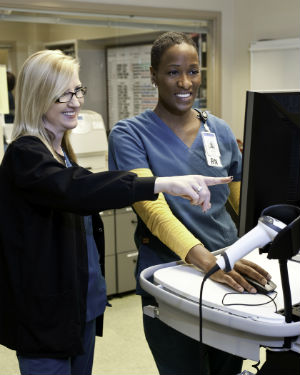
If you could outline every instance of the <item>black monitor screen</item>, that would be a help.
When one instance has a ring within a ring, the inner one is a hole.
[[[271,205],[285,203],[300,206],[300,92],[249,92],[247,94],[244,136],[243,163],[239,223],[239,236],[241,236],[256,226],[257,222],[262,210]]]

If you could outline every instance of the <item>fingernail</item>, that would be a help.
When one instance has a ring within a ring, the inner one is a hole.
[[[243,287],[239,287],[238,290],[240,293],[244,292],[244,288]]]
[[[250,290],[250,293],[254,294],[258,292],[257,291],[253,286]]]
[[[267,274],[266,278],[267,276],[267,280],[271,280],[272,276],[269,274]]]

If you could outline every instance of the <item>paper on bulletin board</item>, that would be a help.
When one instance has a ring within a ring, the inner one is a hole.
[[[0,65],[0,113],[4,114],[8,114],[9,112],[9,107],[8,92],[7,83],[6,66],[4,65]]]
[[[151,64],[150,59],[151,44],[140,45],[113,47],[107,49],[107,62],[108,84],[108,102],[109,128],[111,129],[119,120],[137,115],[148,109],[152,109],[157,104],[157,92],[156,88],[152,86],[150,72],[149,68]]]

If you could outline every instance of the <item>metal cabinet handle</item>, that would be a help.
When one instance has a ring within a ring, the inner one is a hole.
[[[130,253],[126,255],[128,259],[129,258],[134,257],[138,255],[138,252],[132,252],[134,253]]]

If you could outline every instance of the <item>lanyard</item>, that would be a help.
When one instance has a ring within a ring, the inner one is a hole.
[[[72,167],[72,165],[67,155],[63,149],[62,149],[64,156],[65,160],[65,164],[67,168],[70,167]]]

